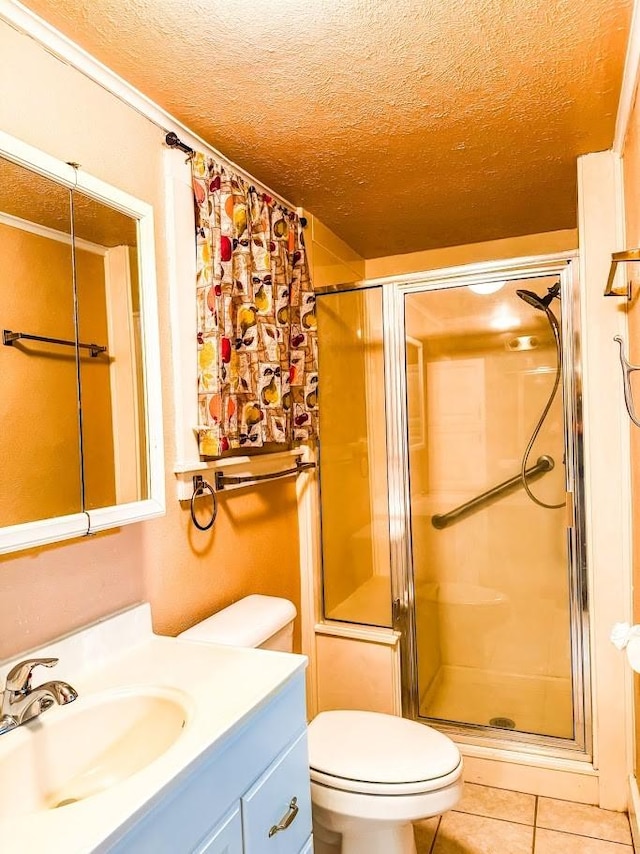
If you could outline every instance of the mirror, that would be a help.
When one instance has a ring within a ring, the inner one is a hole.
[[[2,347],[0,367],[3,383],[0,410],[0,457],[3,461],[0,483],[0,526],[11,525],[82,512],[80,441],[77,399],[77,368],[75,348],[43,343],[38,349],[39,357],[31,357],[35,341],[14,341],[14,352]],[[3,158],[0,162],[0,255],[2,259],[0,279],[1,303],[0,319],[4,337],[22,332],[74,341],[73,255],[71,241],[71,194],[69,189]]]
[[[148,493],[146,478],[146,455],[142,393],[144,385],[142,373],[136,220],[77,191],[72,191],[72,211],[74,230],[75,285],[77,296],[78,338],[81,343],[106,348],[101,352],[79,348],[79,384],[81,408],[81,432],[84,509],[89,510],[146,498]]]
[[[0,364],[3,379],[0,490],[0,553],[92,532],[164,513],[164,485],[159,380],[152,209],[146,204],[0,132],[0,294],[0,327],[3,331]]]

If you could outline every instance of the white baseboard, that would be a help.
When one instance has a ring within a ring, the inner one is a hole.
[[[502,750],[478,747],[457,743],[464,757],[464,778],[466,782],[521,792],[591,805],[599,805],[599,782],[597,772],[587,763],[550,757],[537,757],[511,754],[514,758],[510,760],[506,759],[510,752]]]

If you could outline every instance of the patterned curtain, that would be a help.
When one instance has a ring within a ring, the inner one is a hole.
[[[201,456],[218,456],[226,450],[256,448],[270,443],[291,444],[311,440],[317,434],[317,340],[315,304],[299,217],[200,153],[191,160],[196,219],[197,270],[199,439]]]

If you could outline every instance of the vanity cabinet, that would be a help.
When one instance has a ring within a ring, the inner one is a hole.
[[[263,854],[267,851],[272,851],[276,854],[300,854],[310,834],[311,818],[310,798],[304,796],[309,792],[309,770],[306,729],[289,748],[277,759],[242,797],[241,804],[244,854]]]
[[[242,824],[239,807],[234,807],[230,815],[226,817],[196,850],[194,854],[243,854]]]
[[[215,744],[158,793],[156,797],[95,850],[112,854],[226,854],[310,854],[313,850],[311,839],[311,808],[303,674],[298,674],[226,735],[223,743]],[[269,835],[270,831],[280,825],[282,829]]]

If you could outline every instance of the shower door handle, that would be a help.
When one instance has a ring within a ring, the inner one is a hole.
[[[395,630],[402,621],[403,613],[402,602],[400,598],[396,598],[392,600],[392,626]]]

